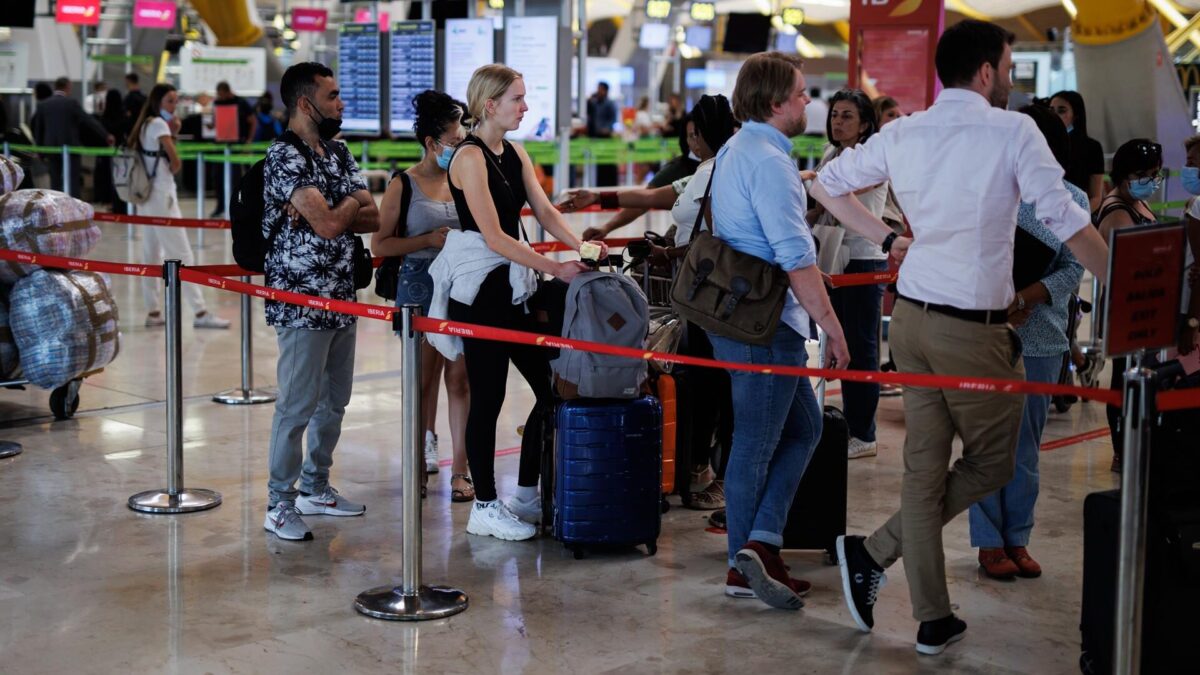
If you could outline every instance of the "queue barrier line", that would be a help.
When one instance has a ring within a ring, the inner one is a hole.
[[[417,331],[553,348],[568,349],[625,357],[764,374],[893,384],[955,390],[1015,394],[1072,395],[1118,407],[1122,405],[1122,393],[1114,390],[991,378],[855,371],[778,365],[755,365],[628,348],[599,343],[423,317],[416,317],[414,327]],[[191,268],[181,268],[181,280],[218,289],[291,304],[389,322],[393,321],[397,308],[306,295],[243,282]],[[161,275],[163,267],[156,265],[137,265],[49,256],[0,249],[0,259],[66,269],[104,272],[132,276]],[[1159,411],[1200,408],[1200,389],[1162,392],[1158,395]]]

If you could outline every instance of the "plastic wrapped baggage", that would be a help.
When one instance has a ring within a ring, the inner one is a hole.
[[[19,185],[23,182],[25,176],[25,172],[16,160],[8,157],[0,156],[0,195],[6,194],[13,191],[17,190]]]
[[[91,251],[99,241],[101,234],[100,228],[93,222],[94,210],[91,205],[63,193],[46,190],[16,190],[0,197],[0,248],[15,250],[38,254],[68,257],[82,257]],[[41,267],[37,265],[5,261],[0,266],[0,283],[13,284]]]
[[[0,379],[6,380],[12,378],[19,369],[19,356],[17,346],[10,326],[8,300],[6,294],[0,293]]]
[[[118,312],[110,292],[108,278],[98,273],[74,271],[70,272],[39,270],[17,282],[10,296],[10,324],[17,344],[23,374],[32,384],[49,389],[59,387],[89,371],[102,367],[114,359],[119,349]]]

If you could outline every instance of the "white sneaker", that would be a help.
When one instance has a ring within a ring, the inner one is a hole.
[[[540,496],[528,501],[523,501],[518,497],[514,497],[505,505],[509,512],[516,516],[522,521],[534,525],[540,524],[542,519],[542,502]]]
[[[499,499],[488,502],[476,501],[472,507],[467,526],[467,533],[482,536],[491,536],[499,539],[511,541],[520,541],[533,538],[537,531],[534,526],[522,521],[508,510]]]
[[[877,442],[869,442],[861,440],[857,438],[851,437],[848,446],[848,459],[869,457],[877,455]]]
[[[305,541],[313,539],[313,535],[301,517],[294,503],[290,501],[281,501],[273,508],[268,511],[264,524],[264,529],[274,534],[281,539],[296,541]]]
[[[303,515],[358,516],[365,513],[365,506],[348,500],[341,496],[339,491],[327,485],[321,492],[309,495],[302,494],[298,496],[295,504],[298,512]]]
[[[431,438],[426,438],[424,451],[426,474],[438,474],[440,470],[439,466],[438,443],[436,434]]]
[[[147,327],[161,327],[165,326],[165,319],[161,312],[157,314],[148,314],[144,324]]]
[[[195,317],[193,323],[193,328],[206,329],[228,329],[232,323],[229,320],[223,319],[210,312],[205,312],[204,314]]]

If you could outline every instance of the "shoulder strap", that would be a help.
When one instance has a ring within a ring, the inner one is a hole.
[[[1135,224],[1143,222],[1145,219],[1142,215],[1123,201],[1119,199],[1103,206],[1098,210],[1095,220],[1096,225],[1099,225],[1103,220],[1116,211],[1124,211],[1128,213]]]
[[[395,237],[406,236],[407,230],[407,223],[413,192],[413,183],[411,178],[406,172],[400,171],[397,176],[402,181],[403,190],[401,198],[399,218],[395,230]]]
[[[313,169],[314,164],[311,155],[311,151],[303,140],[291,130],[287,128],[276,140],[276,142],[283,142],[289,144],[294,148],[305,158],[309,172]]]
[[[696,239],[699,233],[702,221],[708,225],[708,231],[715,236],[715,232],[712,221],[711,206],[711,191],[713,180],[715,176],[715,159],[713,168],[703,196],[701,202],[701,206],[696,218],[689,240],[689,244]]]
[[[477,146],[488,161],[495,169],[507,189],[511,199],[515,202],[517,201],[512,187],[502,169],[493,157],[491,152],[481,140],[472,135],[465,139],[461,145],[467,143]],[[518,217],[518,228],[526,243],[532,246],[532,243],[524,227],[523,220]],[[507,140],[502,140],[505,150],[511,146]]]

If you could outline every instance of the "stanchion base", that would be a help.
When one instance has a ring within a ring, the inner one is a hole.
[[[213,396],[213,401],[219,403],[227,405],[250,405],[274,402],[277,398],[277,390],[265,388],[247,390],[239,388],[235,388],[218,393]]]
[[[0,459],[12,457],[21,454],[23,451],[21,444],[15,442],[5,441],[0,441]]]
[[[467,609],[469,603],[467,595],[458,589],[441,586],[421,586],[416,595],[408,596],[403,594],[400,587],[384,586],[366,591],[357,596],[354,606],[358,612],[374,618],[399,621],[420,621],[440,619],[454,615]]]
[[[204,489],[186,489],[173,496],[165,490],[156,490],[139,493],[129,497],[128,506],[133,510],[146,513],[165,514],[173,514],[200,511],[213,508],[221,504],[222,496],[215,491]]]

